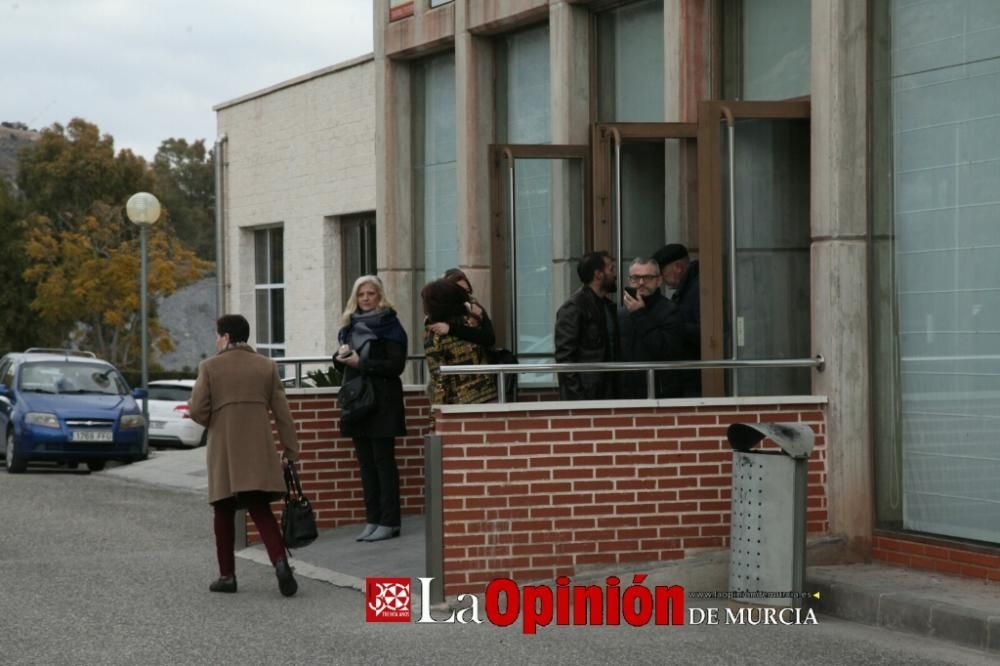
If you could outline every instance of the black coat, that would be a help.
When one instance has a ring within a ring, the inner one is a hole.
[[[581,363],[610,362],[616,360],[619,343],[618,322],[614,305],[609,299],[600,297],[587,285],[575,292],[558,310],[555,323],[555,359],[557,363]],[[599,399],[613,398],[618,396],[618,379],[615,373],[602,372],[598,373],[559,373],[560,398],[564,400]]]
[[[644,299],[645,306],[633,312],[621,307],[618,313],[621,341],[621,360],[627,362],[655,362],[681,360],[684,354],[683,324],[680,311],[674,302],[657,291]],[[655,382],[655,398],[681,397],[682,393],[681,371],[656,371]],[[624,372],[623,385],[623,396],[631,398],[647,398],[646,372]]]
[[[342,363],[334,356],[333,362],[343,373],[343,384],[361,374],[367,375],[371,382],[377,407],[367,418],[360,422],[347,425],[341,420],[340,427],[342,435],[377,438],[385,438],[406,435],[405,410],[402,383],[400,377],[405,368],[407,351],[403,345],[397,342],[385,339],[377,339],[367,344],[370,348],[367,359],[362,360],[356,369]]]
[[[676,360],[701,360],[699,262],[694,260],[689,265],[671,299],[677,305],[683,324],[683,334],[684,348],[683,355]],[[686,397],[695,397],[701,395],[701,370],[686,370],[681,372],[682,395]]]

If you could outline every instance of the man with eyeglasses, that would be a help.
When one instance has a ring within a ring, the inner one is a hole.
[[[675,360],[683,356],[683,325],[678,307],[660,292],[662,278],[658,262],[652,259],[640,257],[633,260],[629,267],[628,280],[629,286],[622,295],[623,302],[618,314],[621,339],[621,359],[627,362],[658,362]],[[679,397],[682,393],[679,371],[657,371],[655,377],[655,398]],[[628,372],[624,378],[624,397],[640,399],[648,397],[645,372]]]
[[[605,251],[587,253],[580,259],[576,271],[583,285],[557,311],[554,332],[556,363],[585,363],[612,362],[617,360],[619,341],[618,321],[614,304],[607,296],[617,291],[617,269],[615,260]],[[615,372],[592,372],[588,373],[558,373],[561,400],[594,400],[615,398],[618,394],[618,379]]]

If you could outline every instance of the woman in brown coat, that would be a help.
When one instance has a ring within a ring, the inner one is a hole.
[[[237,592],[234,550],[235,532],[235,511],[244,507],[254,520],[276,572],[281,593],[285,596],[294,596],[298,586],[287,561],[281,533],[269,503],[285,495],[282,461],[274,445],[269,411],[273,414],[284,450],[283,461],[296,461],[300,454],[294,427],[276,364],[258,353],[247,343],[250,331],[249,323],[242,315],[224,315],[217,320],[217,355],[202,362],[189,404],[189,416],[207,429],[207,452],[209,500],[214,509],[214,523],[220,578],[209,586],[213,592]]]

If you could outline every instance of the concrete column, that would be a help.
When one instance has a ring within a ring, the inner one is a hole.
[[[812,129],[811,152],[812,316],[813,351],[826,357],[826,370],[814,373],[813,392],[829,397],[826,419],[829,516],[831,533],[846,537],[850,554],[867,558],[873,525],[873,478],[869,379],[870,371],[868,328],[866,102],[867,94],[866,40],[866,3],[850,0],[812,0],[812,62],[811,73]]]
[[[476,297],[493,317],[494,310],[491,300],[491,243],[489,146],[494,140],[493,48],[491,40],[477,37],[468,32],[469,4],[464,0],[455,3],[456,123],[456,173],[459,256],[459,264],[472,281]]]
[[[388,297],[395,303],[401,321],[410,334],[410,353],[419,349],[421,337],[413,332],[416,275],[413,266],[413,230],[412,209],[410,68],[406,61],[395,61],[386,57],[384,37],[388,18],[387,0],[377,0],[374,7],[376,100],[376,221],[378,273],[385,285]]]
[[[712,58],[713,54],[711,0],[667,0],[664,4],[664,122],[698,122],[698,101],[712,98]],[[677,180],[676,195],[668,194],[665,203],[665,238],[670,242],[682,242],[694,252],[698,251],[697,192],[697,149],[694,143],[667,142],[665,149],[665,174],[674,174]]]
[[[585,8],[559,0],[550,4],[549,25],[550,53],[550,131],[552,144],[589,144],[590,100],[590,14]],[[558,307],[580,284],[570,262],[581,254],[583,228],[590,222],[583,219],[586,176],[583,165],[577,161],[558,160],[553,162],[551,187],[552,197],[551,209],[553,270],[551,286],[554,307]]]
[[[590,56],[590,15],[586,8],[569,4],[564,0],[557,0],[550,5],[549,27],[550,41],[550,96],[551,140],[553,144],[586,144],[589,140],[590,105],[590,76],[589,72]]]
[[[664,4],[664,122],[697,122],[697,106],[699,101],[712,98],[712,58],[713,54],[712,33],[713,18],[710,12],[714,3],[710,0],[667,0]]]

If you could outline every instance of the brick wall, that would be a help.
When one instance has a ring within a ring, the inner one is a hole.
[[[365,522],[360,476],[352,441],[339,433],[339,409],[335,392],[290,392],[288,398],[302,451],[299,469],[304,491],[316,511],[318,526],[321,531],[349,524]],[[423,390],[408,390],[405,396],[408,436],[397,439],[396,456],[400,474],[401,507],[404,515],[420,515],[424,509],[424,436],[430,428],[430,404]],[[254,523],[247,517],[248,542],[255,543],[259,541]],[[280,517],[282,502],[272,505],[276,515]]]
[[[874,534],[872,548],[873,559],[890,564],[912,568],[993,581],[1000,581],[1000,548],[979,547],[971,545],[960,544],[930,537],[908,537],[900,535]]]
[[[555,409],[548,405],[496,405],[435,408],[437,432],[442,436],[445,595],[481,591],[488,581],[501,575],[524,581],[572,575],[582,568],[683,558],[695,551],[728,547],[732,452],[725,435],[729,422],[801,422],[809,424],[818,435],[809,466],[808,532],[813,535],[827,533],[826,448],[822,398],[787,399],[781,404],[763,397],[755,404],[749,399],[708,399],[681,406],[576,407]]]

